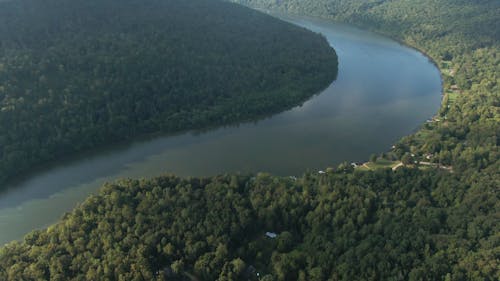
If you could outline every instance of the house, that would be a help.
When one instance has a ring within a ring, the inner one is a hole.
[[[277,234],[273,232],[266,232],[266,233],[265,235],[270,238],[273,239],[275,239],[277,236]]]

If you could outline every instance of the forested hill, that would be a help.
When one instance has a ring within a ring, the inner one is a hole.
[[[439,65],[444,81],[444,94],[442,108],[435,117],[424,124],[418,132],[399,141],[389,155],[395,154],[405,161],[429,161],[439,165],[448,165],[453,168],[453,174],[437,186],[430,182],[424,184],[434,196],[443,190],[438,186],[450,186],[445,193],[451,201],[445,204],[453,210],[446,215],[440,211],[429,216],[438,220],[446,217],[465,228],[451,227],[446,223],[441,223],[435,242],[441,245],[449,243],[459,246],[452,251],[441,251],[432,258],[432,262],[418,270],[412,270],[407,277],[402,270],[400,276],[384,277],[379,275],[390,262],[380,264],[367,262],[360,256],[352,255],[342,270],[366,266],[358,274],[374,274],[361,279],[370,280],[500,280],[499,262],[500,244],[499,236],[500,198],[499,188],[500,172],[500,75],[500,1],[494,0],[469,1],[461,0],[299,0],[241,0],[237,2],[260,8],[320,17],[350,23],[388,35],[427,53]],[[377,256],[380,251],[391,252],[392,247],[387,245],[395,238],[387,233],[377,246],[361,242],[354,251],[370,248],[368,256]],[[429,255],[413,251],[411,244],[405,244],[404,233],[398,235],[399,245],[406,245],[406,254],[399,256],[398,263],[408,265]],[[402,181],[396,192],[405,192],[416,183],[435,179],[429,174],[420,179],[407,175],[400,175]],[[401,210],[412,212],[412,218],[419,217],[421,213],[412,207],[413,203],[408,202]],[[361,185],[369,190],[385,185],[381,179]],[[469,269],[450,269],[449,262],[453,260]],[[460,237],[460,242],[441,235],[444,231]],[[479,230],[483,226],[489,225],[486,221],[494,221],[490,230]],[[413,202],[430,199],[424,196],[416,195]],[[395,224],[399,227],[412,219],[408,218]],[[415,235],[410,241],[416,241],[425,235]],[[434,208],[427,205],[424,212],[433,212]],[[445,274],[435,275],[436,270],[449,271]],[[457,177],[462,183],[469,182],[465,186],[453,181]],[[343,275],[337,279],[346,280],[354,279]],[[470,219],[482,223],[472,225]],[[332,211],[331,216],[336,215],[337,211]],[[458,210],[467,205],[463,212]],[[459,251],[460,245],[467,245]],[[419,247],[427,248],[428,243]],[[335,253],[331,258],[339,258]],[[473,239],[472,232],[478,235]]]
[[[422,160],[453,166],[451,170],[427,167],[361,171],[344,164],[321,175],[308,173],[298,178],[284,178],[261,174],[250,176],[231,175],[200,179],[180,179],[170,175],[148,180],[128,180],[106,185],[99,194],[91,197],[53,226],[27,235],[22,242],[13,242],[0,249],[0,280],[261,280],[265,281],[306,280],[429,280],[488,281],[499,280],[500,226],[500,178],[498,146],[500,133],[498,36],[498,1],[404,0],[380,1],[348,0],[253,0],[265,6],[352,22],[390,35],[427,52],[438,63],[445,81],[445,96],[438,116],[424,125],[419,132],[399,142],[390,154],[412,162]]]
[[[487,280],[499,280],[500,274],[498,260],[498,198],[493,195],[484,195],[495,189],[491,179],[465,179],[437,170],[422,171],[417,169],[381,170],[374,172],[353,172],[350,165],[344,165],[323,175],[307,174],[299,178],[281,178],[260,174],[254,177],[237,175],[198,179],[181,179],[169,176],[148,180],[126,180],[105,186],[98,195],[92,196],[54,226],[27,235],[22,242],[14,242],[0,249],[0,280],[160,280],[279,281],[362,280]]]
[[[265,116],[299,104],[331,83],[337,73],[337,56],[323,37],[239,5],[213,0],[71,0],[18,0],[0,2],[0,188],[6,179],[27,170],[34,165],[98,146],[128,139],[143,134],[160,132],[164,133],[229,124]]]

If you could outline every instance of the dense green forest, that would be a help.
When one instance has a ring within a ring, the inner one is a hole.
[[[98,0],[46,0],[17,0],[0,2],[0,188],[6,180],[38,164],[70,155],[76,152],[150,133],[168,133],[234,123],[265,116],[299,104],[330,84],[337,72],[337,56],[323,37],[244,7],[226,2],[203,0],[176,1],[172,0]]]
[[[427,123],[415,134],[402,139],[386,156],[404,159],[406,164],[423,159],[450,166],[453,170],[408,168],[359,171],[344,163],[322,175],[307,173],[298,178],[275,177],[267,174],[249,175],[230,175],[198,179],[184,179],[168,176],[147,180],[125,180],[104,186],[98,195],[92,196],[49,229],[31,232],[21,242],[12,242],[0,250],[0,280],[335,280],[500,280],[500,165],[498,149],[500,130],[499,28],[500,3],[496,1],[428,0],[313,0],[256,0],[243,2],[259,7],[328,18],[353,23],[388,35],[426,52],[441,68],[445,89],[442,109],[432,121]],[[276,238],[266,237],[266,232],[276,233]]]
[[[184,179],[168,176],[147,180],[126,180],[104,186],[98,195],[92,196],[56,224],[45,230],[32,232],[20,243],[11,243],[0,250],[0,280],[277,280],[497,280],[500,276],[498,258],[500,252],[498,224],[499,203],[496,182],[491,178],[464,179],[439,170],[422,171],[417,169],[381,170],[374,172],[353,172],[349,165],[344,165],[324,175],[306,174],[298,179],[274,177],[266,174],[251,176],[232,175],[198,179]],[[266,237],[266,232],[276,233],[276,238]]]

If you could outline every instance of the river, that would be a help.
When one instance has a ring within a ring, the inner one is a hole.
[[[105,182],[123,178],[151,177],[167,173],[183,176],[206,176],[229,172],[253,172],[264,171],[279,175],[298,175],[308,170],[315,171],[344,162],[362,161],[368,159],[370,154],[389,150],[392,144],[402,137],[414,131],[421,124],[436,113],[440,105],[442,86],[438,69],[422,54],[387,38],[349,26],[296,17],[287,17],[288,21],[324,35],[337,52],[339,59],[338,78],[329,87],[300,106],[257,122],[221,128],[202,133],[190,132],[181,135],[160,137],[111,148],[46,167],[9,186],[7,190],[0,194],[0,244],[17,239],[32,230],[44,227],[54,222],[101,186]]]

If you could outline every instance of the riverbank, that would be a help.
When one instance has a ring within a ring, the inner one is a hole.
[[[441,88],[438,71],[425,57],[386,38],[361,30],[341,25],[325,25],[308,22],[305,27],[315,32],[322,31],[327,39],[340,53],[339,77],[325,91],[297,107],[258,122],[241,124],[236,127],[225,127],[198,134],[190,133],[156,138],[143,142],[136,142],[121,148],[105,150],[98,154],[67,162],[26,179],[0,197],[0,205],[8,209],[0,209],[0,225],[10,226],[1,234],[6,237],[18,238],[31,229],[45,226],[55,221],[64,213],[100,188],[104,182],[112,182],[122,178],[150,178],[164,174],[173,174],[185,177],[197,176],[201,177],[227,173],[255,173],[264,171],[283,176],[293,175],[298,177],[308,170],[316,171],[348,161],[355,162],[366,160],[373,152],[389,148],[394,141],[411,132],[411,128],[432,116],[439,105],[439,96],[428,94],[430,86],[437,94]],[[400,88],[407,89],[406,95],[401,95]],[[22,226],[18,221],[26,222]]]
[[[415,50],[427,58],[439,71],[441,86],[440,94],[441,96],[440,110],[436,111],[432,118],[432,120],[440,116],[440,111],[448,105],[446,96],[448,91],[455,92],[457,91],[451,89],[452,85],[446,86],[444,82],[444,71],[438,63],[439,58],[435,58],[428,52],[424,49],[395,36],[388,32],[384,32],[370,25],[362,25],[351,22],[348,23],[323,16],[312,17],[306,14],[294,13],[285,13],[275,10],[264,9],[256,7],[248,6],[253,9],[269,14],[278,18],[292,15],[293,16],[297,16],[312,20],[322,20],[326,23],[348,24],[360,29],[365,29],[378,35],[390,38],[402,46]],[[424,122],[413,129],[413,133],[410,135],[418,135],[423,129]]]
[[[410,136],[395,144],[394,154],[409,163],[414,150],[434,151],[424,156],[439,162],[452,161],[453,174],[435,169],[378,169],[372,172],[356,172],[347,164],[322,172],[307,172],[301,177],[278,177],[263,173],[252,176],[230,175],[198,178],[156,177],[146,180],[124,180],[108,185],[47,230],[31,232],[22,242],[15,242],[4,248],[0,257],[0,280],[49,279],[48,274],[66,279],[100,280],[109,279],[154,279],[155,273],[162,270],[176,278],[183,278],[182,273],[188,271],[201,280],[232,279],[239,277],[259,279],[258,272],[266,280],[497,280],[500,275],[497,254],[498,215],[500,210],[498,192],[499,166],[498,149],[498,84],[481,82],[495,76],[495,68],[488,69],[488,64],[494,65],[497,52],[493,51],[491,60],[480,61],[481,81],[470,88],[470,92],[456,101],[450,109],[451,122],[431,122],[423,144],[413,142]],[[319,141],[332,144],[329,136],[320,135],[311,142],[303,142],[308,149],[319,148],[323,156],[337,156],[318,146]],[[366,112],[358,106],[348,117],[339,121],[353,126],[349,121]],[[282,135],[271,153],[295,139],[289,135]],[[438,19],[429,7],[441,0],[428,0],[423,14]],[[459,17],[446,17],[455,31],[464,20]],[[365,100],[380,114],[387,113],[378,107],[384,100]],[[328,128],[314,107],[317,118],[314,124],[323,129]],[[304,112],[318,100],[325,105],[322,95],[301,107]],[[197,150],[190,165],[196,165],[203,156]],[[488,59],[488,51],[483,49],[474,54]],[[219,154],[217,159],[228,164],[228,155]],[[402,107],[401,111],[417,111],[413,101],[412,107]],[[297,128],[310,136],[310,126]],[[265,231],[272,231],[274,239],[265,239]],[[478,13],[482,22],[487,22],[487,13]],[[359,139],[349,138],[351,149],[357,149],[354,142]],[[372,56],[357,56],[365,64]],[[337,100],[343,108],[351,102]],[[458,14],[463,10],[474,13],[473,8],[453,11]],[[434,22],[421,18],[426,27]],[[367,81],[357,76],[351,82]],[[399,0],[381,2],[386,6]],[[252,138],[246,137],[246,143],[255,143]],[[220,145],[225,152],[232,146]],[[335,135],[343,135],[337,126]],[[392,124],[403,119],[391,118]],[[475,56],[469,63],[473,65],[477,61]],[[407,6],[414,2],[400,1]],[[381,80],[378,87],[388,84]],[[355,0],[338,2],[351,4]],[[376,144],[364,138],[370,146]],[[379,133],[381,128],[371,124]],[[269,151],[261,151],[264,158]],[[271,132],[280,126],[271,126]],[[468,26],[477,27],[466,20]],[[284,164],[292,162],[286,157]],[[475,83],[474,76],[468,82]],[[270,148],[264,144],[260,149]],[[425,161],[430,167],[435,164]]]
[[[6,180],[21,178],[33,168],[37,168],[58,160],[150,134],[173,134],[187,130],[205,129],[263,118],[301,104],[332,83],[337,74],[337,54],[321,36],[244,7],[220,1],[208,5],[201,0],[157,2],[136,7],[136,2],[127,0],[120,4],[96,1],[61,6],[56,0],[49,0],[43,4],[33,0],[23,0],[27,3],[11,2],[0,3],[3,54],[1,72],[9,75],[0,75],[1,92],[0,101],[0,127],[7,129],[0,132],[0,189],[6,186]],[[53,28],[51,24],[55,15],[59,15],[61,30],[40,36]],[[34,9],[25,9],[17,5],[30,5]],[[130,26],[144,26],[148,28],[127,28]],[[200,22],[193,22],[190,18],[200,18]]]
[[[420,51],[432,60],[439,67],[441,78],[444,82],[441,91],[442,98],[441,107],[430,123],[421,122],[418,130],[395,142],[396,150],[392,151],[400,158],[406,153],[414,154],[419,156],[434,155],[433,162],[456,166],[463,170],[468,168],[471,162],[471,154],[480,155],[481,160],[473,164],[478,169],[484,169],[496,162],[496,158],[487,156],[499,152],[494,135],[498,130],[495,126],[500,118],[496,110],[499,93],[495,71],[500,63],[497,56],[499,46],[494,26],[497,21],[494,11],[499,11],[498,7],[488,1],[479,3],[471,3],[464,9],[462,4],[452,3],[445,1],[429,1],[421,7],[404,1],[395,1],[365,5],[360,1],[345,2],[341,1],[304,1],[298,2],[291,0],[278,3],[270,1],[258,1],[256,6],[272,8],[282,12],[320,17],[328,21],[347,22],[383,34]],[[475,134],[480,131],[484,141],[476,141],[470,142],[470,138],[479,140]],[[463,15],[465,11],[472,13],[467,15],[468,21],[455,15]],[[315,9],[318,7],[335,7],[339,9]],[[446,61],[447,67],[437,63],[442,60]],[[422,10],[423,6],[435,8],[426,11]],[[344,13],[336,13],[340,8]],[[395,11],[405,11],[404,15]],[[453,69],[447,70],[451,64]],[[249,1],[235,1],[245,3]]]

